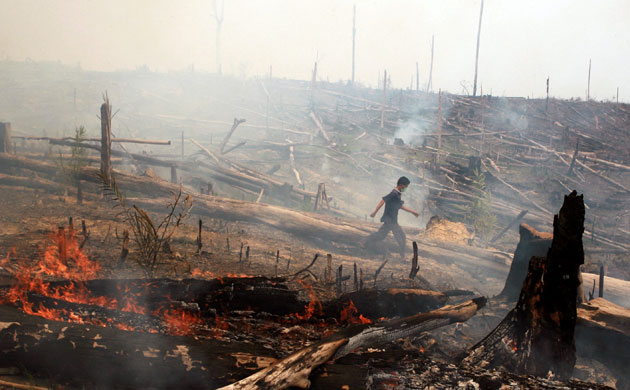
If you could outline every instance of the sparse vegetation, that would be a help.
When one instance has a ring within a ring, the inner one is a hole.
[[[467,208],[465,218],[465,222],[472,226],[476,235],[482,239],[485,239],[491,232],[496,221],[496,217],[491,212],[492,203],[490,194],[486,187],[485,174],[474,169],[471,186],[477,190],[473,192],[473,196]]]
[[[110,182],[101,174],[101,180],[105,194],[112,200],[117,203],[115,207],[122,207],[120,214],[124,221],[129,227],[138,250],[137,256],[133,257],[147,277],[153,277],[158,263],[159,256],[169,245],[170,240],[184,218],[188,216],[193,204],[191,196],[183,194],[181,184],[177,193],[173,193],[173,200],[166,205],[167,214],[157,225],[146,211],[135,205],[129,206],[125,197],[117,186],[114,177]]]
[[[86,131],[83,125],[79,127],[75,128],[75,132],[71,149],[71,154],[69,158],[65,158],[60,151],[57,163],[62,174],[62,179],[70,186],[74,186],[78,187],[81,173],[84,167],[88,166],[87,154],[87,150],[82,144],[85,138]]]

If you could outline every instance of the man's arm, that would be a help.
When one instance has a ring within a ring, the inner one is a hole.
[[[373,219],[377,213],[382,206],[384,205],[385,201],[381,199],[376,208],[370,215]]]
[[[405,207],[406,206],[402,206],[401,209],[412,214],[416,217],[419,217],[419,213],[415,211]]]

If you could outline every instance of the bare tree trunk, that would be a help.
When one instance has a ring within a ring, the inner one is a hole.
[[[426,91],[428,92],[431,91],[432,87],[432,72],[433,68],[434,48],[434,37],[432,34],[431,49],[431,55],[430,68],[429,79],[428,79]]]
[[[353,5],[353,17],[352,38],[352,68],[351,81],[351,85],[354,85],[355,77],[355,45],[356,27],[355,29],[356,23],[355,25],[356,19],[356,5]]]
[[[416,64],[416,91],[419,91],[419,65],[417,61]]]
[[[101,172],[107,181],[111,181],[111,106],[107,94],[104,97],[104,103],[101,105],[100,114],[102,135],[101,140]]]
[[[590,86],[591,68],[591,59],[589,59],[588,80],[587,78],[587,102],[590,101]]]
[[[220,11],[217,6],[217,0],[213,0],[214,15],[216,23],[216,64],[217,72],[220,76],[222,74],[221,53],[221,40],[220,38],[223,19],[224,9],[224,0],[221,1]]]
[[[383,91],[383,96],[381,113],[381,117],[380,128],[383,129],[384,127],[384,115],[386,102],[386,98],[387,78],[387,72],[388,71],[384,70]]]
[[[480,35],[482,22],[483,8],[484,4],[484,0],[481,0],[480,12],[478,29],[477,42],[476,49],[475,68],[474,79],[473,92],[473,96],[476,96],[477,83],[478,67],[479,48],[480,46]]]
[[[0,153],[12,153],[11,132],[11,124],[7,122],[6,123],[0,122]]]

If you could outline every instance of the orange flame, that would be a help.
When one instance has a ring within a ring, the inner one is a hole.
[[[311,318],[314,314],[321,315],[322,313],[322,306],[320,301],[311,285],[307,282],[302,280],[303,279],[298,279],[298,283],[307,291],[309,298],[309,302],[307,306],[305,306],[305,314],[301,315],[297,313],[293,314],[300,320],[307,320]]]
[[[161,308],[152,313],[153,314],[160,317],[164,320],[167,326],[168,333],[172,335],[182,336],[191,334],[194,330],[194,327],[203,324],[203,321],[198,313],[191,313],[182,309],[171,308],[167,309]]]
[[[368,324],[372,323],[371,319],[364,317],[361,313],[357,318],[358,310],[351,299],[345,308],[343,308],[340,313],[340,319],[342,323],[357,324]]]

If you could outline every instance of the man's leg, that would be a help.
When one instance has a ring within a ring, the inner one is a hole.
[[[400,226],[401,225],[396,224],[392,225],[391,229],[396,240],[399,246],[399,250],[400,256],[404,258],[406,246],[406,235]]]
[[[391,229],[391,225],[387,224],[383,224],[379,229],[379,230],[371,234],[364,240],[362,244],[364,247],[371,248],[374,243],[381,241],[385,238]]]

